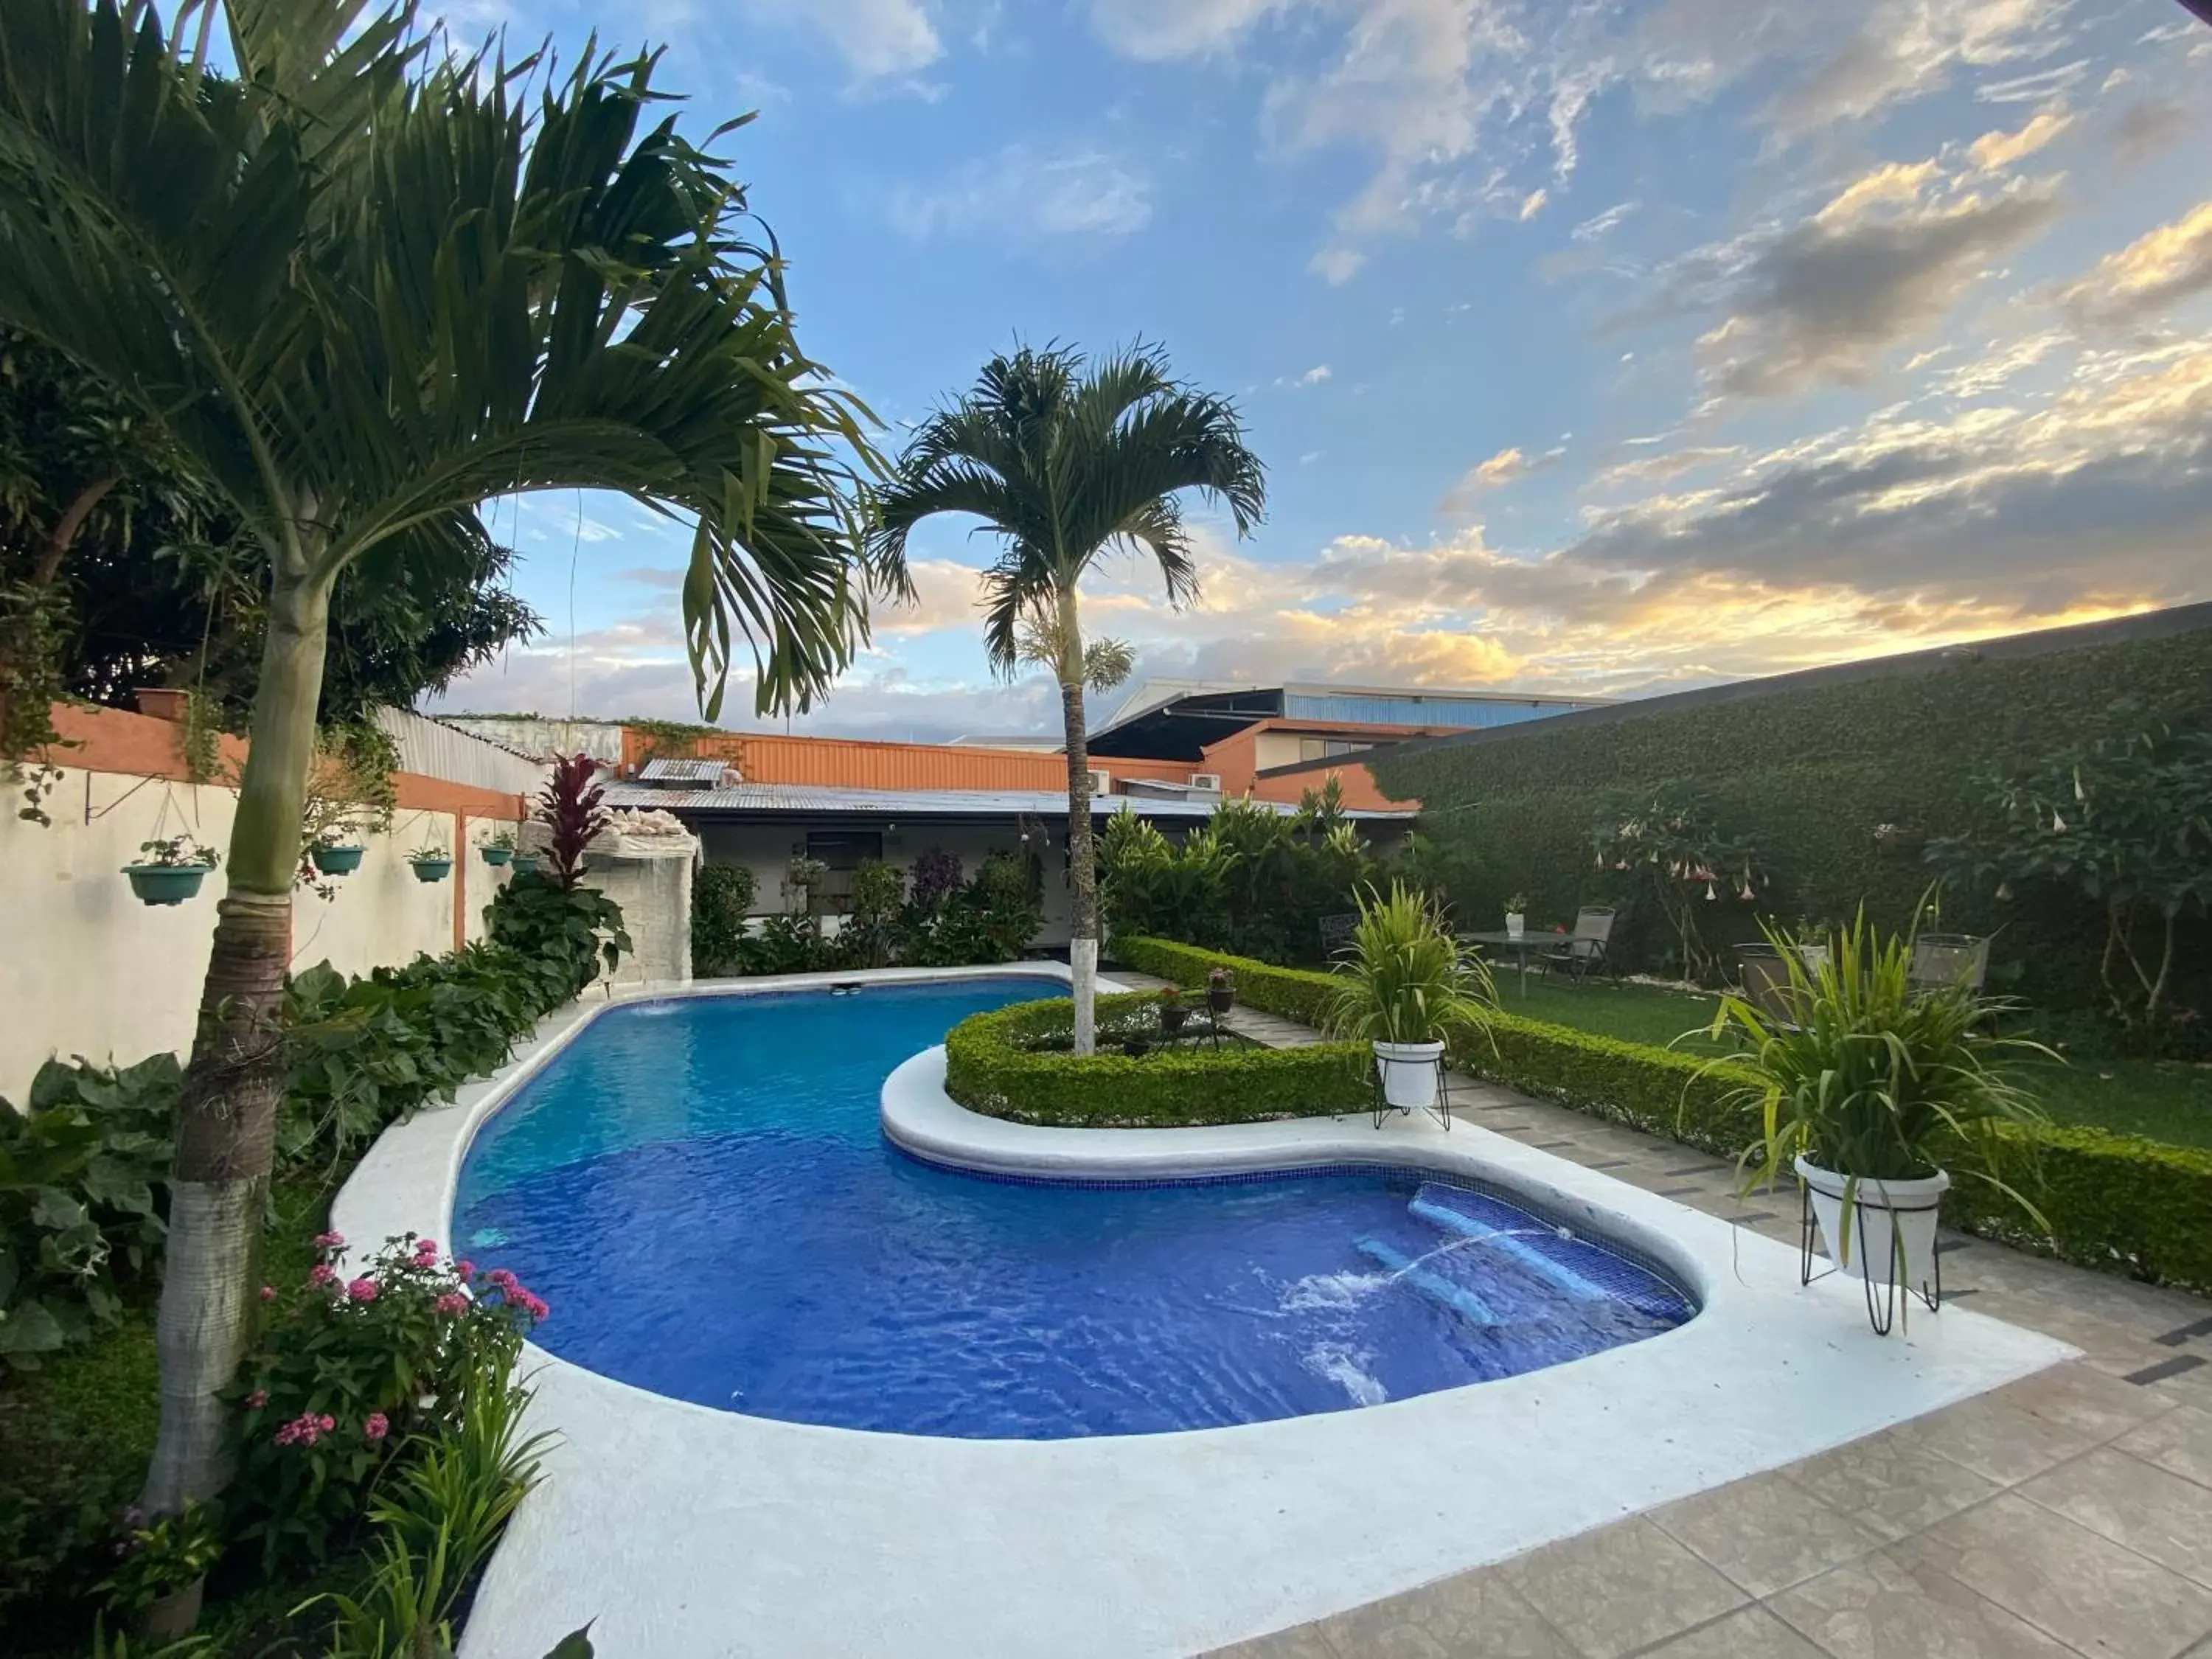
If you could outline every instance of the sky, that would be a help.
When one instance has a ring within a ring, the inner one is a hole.
[[[1012,343],[1159,343],[1182,377],[1235,399],[1269,472],[1267,519],[1249,538],[1194,501],[1203,592],[1178,614],[1132,560],[1109,562],[1085,589],[1085,629],[1133,643],[1138,675],[1647,694],[2212,598],[2212,32],[2172,0],[470,0],[442,9],[455,34],[667,47],[662,77],[695,131],[757,111],[722,146],[787,252],[801,345],[876,411],[884,450]],[[434,708],[696,718],[678,603],[687,535],[622,498],[557,495],[493,504],[492,528],[522,553],[514,583],[549,631],[457,684]],[[799,731],[913,739],[1054,729],[1057,699],[1041,680],[994,681],[981,652],[975,574],[995,552],[971,522],[939,520],[915,536],[919,605],[877,610],[870,646]],[[757,726],[751,685],[732,682],[724,724]]]

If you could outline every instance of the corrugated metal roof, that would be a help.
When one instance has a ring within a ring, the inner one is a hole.
[[[605,804],[610,807],[657,806],[679,813],[853,813],[916,817],[1066,817],[1069,805],[1065,792],[1018,791],[878,790],[746,783],[696,792],[613,784],[605,788]],[[1107,816],[1126,805],[1148,817],[1206,817],[1219,803],[1212,797],[1171,799],[1112,795],[1096,799],[1094,812]],[[1365,811],[1349,814],[1360,818],[1411,818],[1413,811]],[[1289,803],[1262,801],[1256,803],[1286,817],[1297,810]]]
[[[399,754],[401,769],[445,781],[514,793],[532,794],[544,784],[549,771],[543,763],[532,760],[507,744],[410,711],[382,706],[371,711],[374,723],[396,743]]]
[[[729,763],[720,759],[663,759],[647,761],[639,774],[640,781],[650,784],[690,783],[711,788],[720,785]]]

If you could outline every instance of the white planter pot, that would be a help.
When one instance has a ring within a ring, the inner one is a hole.
[[[1446,1045],[1441,1041],[1407,1043],[1376,1041],[1372,1045],[1386,1102],[1391,1106],[1410,1109],[1429,1109],[1437,1102],[1437,1064]]]
[[[1830,947],[1825,944],[1798,945],[1797,952],[1808,975],[1817,977],[1820,969],[1829,962]]]
[[[1516,939],[1522,937],[1525,931],[1525,917],[1523,914],[1508,912],[1505,918],[1506,930],[1509,934]]]
[[[1810,1164],[1802,1154],[1795,1159],[1795,1169],[1808,1188],[1821,1241],[1831,1260],[1847,1271],[1856,1266],[1866,1279],[1886,1283],[1903,1247],[1899,1281],[1905,1287],[1932,1297],[1936,1274],[1936,1245],[1940,1196],[1950,1187],[1949,1174],[1940,1170],[1931,1176],[1909,1180],[1859,1180],[1851,1194],[1853,1211],[1847,1254],[1843,1247],[1844,1201],[1848,1176]]]

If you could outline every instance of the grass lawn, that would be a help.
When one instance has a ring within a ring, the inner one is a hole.
[[[2139,1059],[2113,1060],[2085,1057],[2063,1065],[2039,1064],[2028,1068],[2028,1078],[2055,1121],[2212,1150],[2212,1064]],[[1503,1011],[1632,1042],[1663,1047],[1682,1034],[1710,1024],[1717,1001],[1713,997],[1638,984],[1615,986],[1600,980],[1574,989],[1560,980],[1530,976],[1525,1000],[1514,973],[1501,964],[1496,975],[1499,1005]],[[1717,1046],[1699,1036],[1675,1045],[1683,1052],[1717,1053]]]

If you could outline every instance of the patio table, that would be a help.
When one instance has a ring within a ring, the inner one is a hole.
[[[1455,937],[1461,945],[1477,945],[1497,950],[1511,951],[1516,957],[1521,994],[1525,1000],[1528,961],[1532,951],[1563,948],[1566,941],[1563,935],[1527,930],[1517,935],[1504,931],[1460,933]]]

